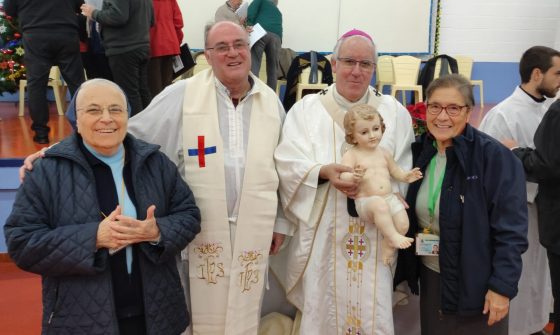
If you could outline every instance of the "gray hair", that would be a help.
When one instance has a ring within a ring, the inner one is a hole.
[[[454,88],[460,93],[468,107],[472,108],[475,104],[473,90],[471,82],[465,77],[459,74],[448,74],[450,75],[445,75],[436,79],[431,82],[426,90],[426,102],[429,102],[430,98],[434,92],[438,89],[443,88]]]
[[[357,35],[351,35],[353,36],[344,37],[340,38],[335,45],[334,49],[333,50],[332,58],[336,60],[338,57],[339,51],[344,42],[350,38],[360,38],[364,40],[369,42],[372,46],[374,51],[373,55],[373,59],[374,63],[377,63],[378,55],[376,47],[374,42],[366,37],[365,36]]]
[[[87,80],[82,83],[76,92],[76,105],[80,96],[86,87],[87,88],[91,86],[96,86],[105,85],[110,86],[114,88],[119,92],[120,92],[123,98],[125,106],[128,111],[128,101],[126,95],[121,87],[115,83],[109,80],[101,78],[96,78],[88,80]],[[76,117],[78,114],[78,112],[77,114],[76,112]],[[77,108],[76,111],[77,112]]]
[[[209,33],[216,25],[221,24],[232,24],[239,27],[241,30],[245,31],[245,28],[239,24],[236,23],[232,21],[220,21],[216,22],[214,21],[210,21],[205,25],[204,34],[204,47],[207,48],[208,46],[208,39]]]
[[[84,88],[91,86],[103,85],[107,85],[112,87],[119,91],[122,95],[126,105],[127,103],[127,97],[125,92],[124,91],[119,85],[112,81],[106,79],[100,78],[95,78],[86,81],[82,83],[77,92],[76,95],[79,95],[81,91],[82,92]]]

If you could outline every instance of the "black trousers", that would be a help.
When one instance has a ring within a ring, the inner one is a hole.
[[[553,320],[554,324],[554,330],[553,335],[560,335],[560,255],[552,252],[547,249],[547,253],[550,271],[552,291],[554,302]]]
[[[143,110],[151,102],[151,97],[148,86],[148,67],[150,50],[147,46],[135,49],[131,51],[115,55],[108,55],[109,63],[114,81],[123,89],[127,96],[132,109],[130,114],[132,116]]]
[[[441,311],[441,283],[440,274],[422,265],[420,271],[420,299],[421,333],[423,335],[508,335],[508,316],[492,326],[487,326],[488,316],[482,314],[471,316],[445,315]]]
[[[164,56],[156,57],[151,58],[149,64],[149,83],[150,91],[152,98],[159,94],[163,89],[172,83],[173,77],[173,55]]]
[[[81,57],[79,47],[79,39],[78,30],[66,32],[37,32],[33,31],[29,32],[23,32],[23,43],[25,51],[24,58],[26,69],[28,100],[30,115],[32,119],[32,129],[39,134],[47,134],[50,129],[48,126],[49,114],[46,96],[47,87],[51,66],[58,65],[72,96],[84,80],[84,75]]]
[[[106,55],[103,53],[100,54],[91,52],[82,52],[81,54],[83,65],[85,69],[88,80],[96,78],[101,78],[113,81],[113,78]]]
[[[120,319],[118,320],[119,330],[120,335],[143,335],[147,334],[144,315],[140,315],[142,316],[138,316]]]

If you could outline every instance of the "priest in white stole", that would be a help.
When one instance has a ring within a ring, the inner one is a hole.
[[[290,242],[281,255],[287,263],[287,269],[274,266],[274,270],[285,285],[289,299],[302,313],[300,334],[334,335],[343,334],[394,334],[392,314],[392,300],[393,282],[391,267],[383,264],[380,255],[380,241],[382,237],[374,225],[349,216],[347,208],[347,196],[356,194],[357,185],[339,180],[339,173],[348,169],[340,164],[345,134],[342,122],[345,113],[353,104],[366,103],[373,105],[383,117],[386,129],[380,145],[392,153],[397,163],[404,169],[410,169],[412,162],[410,145],[414,138],[410,115],[404,107],[391,96],[382,95],[369,85],[373,75],[377,57],[373,41],[369,35],[359,30],[352,30],[344,35],[337,43],[332,58],[333,69],[337,76],[337,82],[318,94],[306,96],[295,104],[287,114],[280,143],[275,153],[277,168],[280,178],[280,195],[286,216],[298,223],[298,228]],[[394,185],[393,191],[404,195],[406,191],[405,185]]]
[[[285,113],[274,91],[250,73],[250,55],[246,30],[231,22],[220,22],[207,28],[205,54],[212,68],[186,80],[180,81],[168,87],[143,111],[130,120],[129,131],[143,140],[162,145],[161,150],[176,163],[192,190],[201,212],[201,232],[188,247],[190,296],[193,334],[209,335],[257,335],[264,287],[267,280],[268,255],[277,251],[285,234],[289,234],[292,226],[283,216],[277,195],[278,181],[273,155],[278,142]]]
[[[532,47],[525,52],[520,61],[521,85],[515,88],[513,94],[490,110],[481,123],[479,129],[500,141],[505,140],[513,140],[521,147],[535,148],[533,138],[537,128],[549,107],[555,99],[546,98],[554,98],[558,90],[558,80],[554,79],[560,69],[560,52],[547,47]],[[523,265],[518,294],[510,303],[509,330],[509,335],[523,335],[535,333],[541,331],[548,322],[552,298],[550,277],[546,250],[539,242],[537,207],[535,200],[538,192],[538,184],[527,181],[527,200],[529,220],[528,235],[529,246],[527,251],[522,255]]]

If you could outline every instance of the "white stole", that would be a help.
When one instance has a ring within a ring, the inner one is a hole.
[[[201,231],[188,246],[190,287],[193,328],[194,334],[257,334],[261,303],[272,235],[278,204],[277,196],[278,180],[273,158],[279,135],[281,122],[275,96],[266,96],[258,92],[253,95],[245,168],[234,247],[231,243],[226,199],[223,145],[219,127],[215,76],[210,69],[188,80],[184,97],[183,116],[185,167],[186,180],[193,192],[202,217]],[[261,91],[264,84],[257,80],[254,85]]]

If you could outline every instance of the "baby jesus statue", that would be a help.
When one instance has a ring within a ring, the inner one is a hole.
[[[352,145],[342,157],[342,164],[353,168],[353,172],[342,172],[340,178],[347,181],[354,180],[359,183],[358,192],[355,199],[356,209],[361,220],[375,224],[384,237],[381,249],[381,254],[384,264],[392,264],[396,248],[404,249],[411,245],[414,240],[403,235],[408,231],[409,223],[403,202],[392,192],[391,177],[399,181],[411,183],[422,178],[422,174],[418,167],[406,172],[399,167],[389,152],[379,146],[385,127],[381,116],[371,105],[362,104],[352,107],[346,114],[344,120],[346,142]]]

